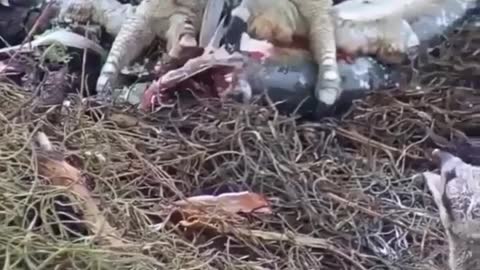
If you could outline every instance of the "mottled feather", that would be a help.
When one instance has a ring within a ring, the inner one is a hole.
[[[439,163],[440,174],[436,174],[431,172],[426,172],[421,175],[426,182],[440,213],[440,219],[445,229],[448,241],[450,253],[449,256],[449,265],[452,270],[480,269],[480,167],[470,165],[464,162],[459,158],[447,152],[436,149],[432,153],[433,158]]]

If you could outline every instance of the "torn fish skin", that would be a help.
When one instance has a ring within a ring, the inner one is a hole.
[[[281,112],[286,114],[297,113],[303,116],[313,116],[319,101],[315,97],[314,92],[318,66],[309,53],[301,50],[291,49],[286,50],[282,49],[262,59],[254,57],[248,57],[242,72],[252,91],[252,96],[259,96],[265,94],[273,101]],[[348,63],[343,60],[339,62],[339,69],[342,80],[341,84],[344,90],[337,104],[348,105],[352,100],[365,96],[369,91],[394,87],[399,83],[400,73],[387,67],[370,57],[359,57],[352,63]],[[130,90],[120,90],[114,95],[135,106],[143,97],[142,87]],[[245,97],[238,96],[240,100],[245,101]],[[258,53],[254,50],[253,54]]]

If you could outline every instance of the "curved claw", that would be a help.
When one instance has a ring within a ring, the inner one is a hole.
[[[315,96],[317,100],[316,106],[313,115],[316,120],[321,119],[321,118],[334,115],[336,102],[339,100],[340,92],[339,88],[336,88],[336,83],[322,81],[318,81],[315,90]]]
[[[341,84],[341,80],[339,76],[338,69],[333,70],[329,70],[319,71],[318,77],[315,89],[315,96],[318,101],[323,103],[327,106],[333,106],[340,96],[342,92]]]
[[[313,119],[311,120],[319,120],[326,117],[330,117],[334,115],[335,115],[335,106],[331,105],[328,105],[321,101],[317,101],[314,110],[312,114]]]

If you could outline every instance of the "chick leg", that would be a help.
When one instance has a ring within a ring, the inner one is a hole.
[[[141,51],[152,42],[155,36],[148,21],[148,17],[143,16],[142,7],[143,2],[142,2],[134,15],[129,17],[123,25],[113,43],[106,61],[102,68],[99,78],[98,77],[96,88],[98,96],[103,99],[108,99],[110,97],[112,89],[116,86],[118,74],[120,73],[121,69],[128,65],[133,60],[140,55]]]

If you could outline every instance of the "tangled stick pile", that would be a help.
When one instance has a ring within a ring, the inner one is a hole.
[[[326,119],[320,123],[300,123],[291,118],[279,115],[273,109],[257,106],[243,107],[237,104],[221,104],[212,100],[165,109],[153,115],[145,116],[117,108],[100,118],[93,110],[87,113],[79,98],[73,98],[75,106],[35,111],[28,93],[7,83],[0,84],[0,215],[0,262],[8,269],[113,269],[441,269],[445,267],[447,247],[436,209],[424,183],[412,181],[411,176],[430,167],[428,154],[433,147],[453,147],[467,161],[476,162],[475,146],[468,146],[478,134],[480,100],[478,72],[480,35],[474,28],[466,28],[440,47],[440,56],[429,58],[414,77],[420,87],[413,84],[405,90],[375,94],[358,103],[340,120]],[[193,236],[171,223],[171,203],[188,196],[244,190],[265,194],[273,206],[274,215],[253,217],[249,224],[239,223],[227,232],[215,234],[198,231]],[[78,202],[64,188],[51,186],[39,179],[36,154],[30,142],[38,130],[45,132],[57,148],[63,148],[66,161],[81,171],[97,206],[120,239],[115,242],[97,241],[103,227],[96,231],[74,220],[82,216]]]

